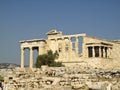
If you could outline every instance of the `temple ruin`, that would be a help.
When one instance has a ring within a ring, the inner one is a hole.
[[[119,66],[120,60],[120,40],[108,40],[97,38],[90,36],[89,36],[84,33],[80,34],[68,35],[63,35],[62,32],[56,30],[52,30],[47,33],[46,33],[48,37],[47,39],[40,39],[24,40],[20,41],[21,55],[21,68],[24,68],[24,55],[25,49],[29,49],[30,53],[29,67],[32,68],[33,68],[33,51],[36,50],[37,50],[39,55],[45,54],[48,50],[52,50],[53,52],[57,51],[59,53],[59,57],[56,61],[62,62],[65,65],[69,66],[75,64],[82,64],[89,65],[95,68],[120,68],[120,64]]]

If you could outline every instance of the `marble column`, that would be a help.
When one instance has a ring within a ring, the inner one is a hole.
[[[21,68],[24,68],[24,48],[21,48]]]
[[[79,39],[78,38],[80,37],[76,37],[75,48],[76,55],[78,56],[79,52]]]
[[[32,68],[33,66],[33,50],[31,46],[30,49],[30,62],[29,67]]]
[[[92,55],[93,53],[92,57],[95,57],[95,50],[93,45],[92,49],[92,53],[93,51]]]
[[[105,47],[103,47],[103,55],[104,59],[106,54],[105,53]]]
[[[101,46],[99,46],[99,57],[101,57]]]

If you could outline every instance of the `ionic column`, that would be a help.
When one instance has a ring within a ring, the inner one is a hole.
[[[29,67],[32,68],[33,66],[33,50],[31,46],[30,49],[30,62]]]
[[[101,57],[101,46],[99,46],[99,57]]]
[[[95,57],[95,50],[93,45],[92,50],[93,54],[92,57]]]
[[[103,55],[104,59],[106,54],[105,53],[105,47],[103,47]]]
[[[76,55],[78,55],[79,51],[78,47],[79,43],[78,45],[79,39],[78,38],[80,37],[76,37],[75,47]]]
[[[21,48],[21,68],[24,68],[24,48]]]

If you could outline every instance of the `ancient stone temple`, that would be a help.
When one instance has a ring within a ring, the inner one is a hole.
[[[24,68],[24,51],[25,49],[29,49],[30,53],[30,57],[29,66],[31,69],[33,66],[33,50],[37,49],[39,55],[45,54],[48,50],[52,50],[53,52],[57,51],[59,53],[59,57],[56,61],[62,62],[64,64],[70,66],[68,65],[75,64],[82,64],[89,65],[96,68],[120,68],[120,64],[119,66],[120,60],[120,40],[109,40],[101,39],[86,35],[85,33],[80,34],[68,35],[63,35],[62,32],[56,30],[52,30],[47,33],[46,33],[48,37],[47,39],[40,39],[24,40],[20,41],[21,53],[21,68]]]

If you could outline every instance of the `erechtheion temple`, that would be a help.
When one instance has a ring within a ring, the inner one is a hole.
[[[52,50],[53,52],[57,51],[59,53],[59,57],[56,61],[62,62],[64,65],[79,64],[84,64],[92,66],[96,68],[120,68],[120,40],[109,40],[101,39],[86,35],[85,33],[81,34],[67,35],[63,35],[62,32],[55,30],[51,30],[51,31],[47,33],[48,37],[47,39],[40,39],[24,40],[20,41],[21,45],[20,44],[21,50],[21,68],[24,68],[24,51],[25,49],[29,49],[30,53],[30,56],[29,67],[32,68],[34,63],[33,62],[33,50],[37,49],[39,55],[45,54],[48,50]]]

